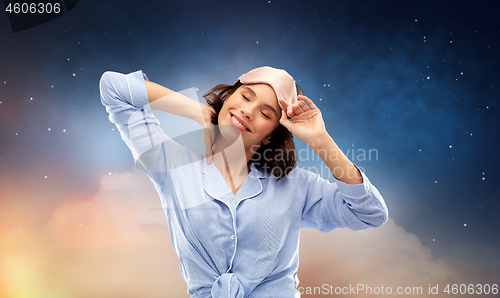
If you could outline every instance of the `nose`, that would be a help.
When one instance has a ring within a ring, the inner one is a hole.
[[[244,117],[250,120],[253,120],[255,112],[256,112],[257,108],[257,106],[253,104],[249,104],[247,105],[241,109],[241,111]]]

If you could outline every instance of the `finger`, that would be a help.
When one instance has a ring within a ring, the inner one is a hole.
[[[207,165],[211,164],[211,163],[213,159],[214,152],[214,148],[213,144],[210,146],[209,155],[207,155],[206,162],[207,160]]]
[[[290,117],[294,116],[293,115],[293,111],[291,110],[291,106],[287,101],[283,99],[280,99],[278,100],[281,108],[285,111],[287,116]]]
[[[287,110],[288,104],[289,106],[288,102],[283,99],[279,99],[278,101],[281,108],[285,110]]]
[[[207,165],[210,165],[212,162],[214,153],[213,146],[211,146],[212,155],[211,153],[210,157],[209,155],[206,160],[207,160]]]
[[[204,134],[205,151],[207,164],[209,164],[212,162],[212,158],[214,153],[213,146],[213,137],[212,139],[213,134],[211,130],[212,128],[213,130],[213,125],[210,125],[210,126],[204,129],[203,132],[204,130],[203,136]]]
[[[215,130],[215,126],[211,124],[210,127],[211,128],[210,133],[210,147],[211,151],[210,162],[212,161],[213,157],[214,154],[215,156],[214,146]]]
[[[209,138],[205,138],[204,143],[205,141],[205,152],[207,165],[211,163],[211,158],[212,158],[211,154],[212,150],[211,151],[210,141],[206,139],[208,139]]]
[[[279,121],[281,125],[282,125],[290,131],[293,124],[290,120],[287,119],[287,115],[285,111],[283,109],[281,112],[281,117]]]
[[[292,110],[295,115],[299,115],[299,114],[303,113],[303,111],[299,105],[294,105],[296,104],[292,105]]]
[[[302,100],[299,100],[299,102],[298,107],[304,112],[309,111],[310,109],[308,105]]]
[[[210,131],[211,135],[210,136],[211,150],[212,156],[215,154],[214,147],[215,129],[215,126],[214,125],[210,125],[211,130]]]
[[[293,105],[288,105],[286,112],[286,113],[289,117],[293,117],[295,114],[293,110]]]
[[[302,100],[309,106],[311,110],[315,109],[319,109],[318,108],[310,99],[305,96],[301,95],[299,95],[299,99]]]

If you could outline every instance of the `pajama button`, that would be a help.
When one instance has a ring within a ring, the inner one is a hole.
[[[234,240],[235,237],[234,234],[229,237],[231,238],[229,239]]]

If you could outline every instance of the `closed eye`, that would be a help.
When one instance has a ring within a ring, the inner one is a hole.
[[[262,111],[261,112],[261,113],[265,118],[270,119],[270,118],[267,114]],[[246,101],[250,102],[250,100],[246,95],[242,95],[242,96]],[[265,105],[269,107],[271,106],[267,105]],[[274,110],[272,107],[270,108]]]

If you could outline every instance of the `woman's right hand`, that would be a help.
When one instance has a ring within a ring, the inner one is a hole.
[[[207,104],[200,103],[201,107],[202,114],[202,118],[198,121],[203,131],[203,137],[205,145],[205,151],[207,164],[211,164],[214,153],[213,145],[215,136],[215,127],[212,123],[212,115],[216,114],[215,110]]]

